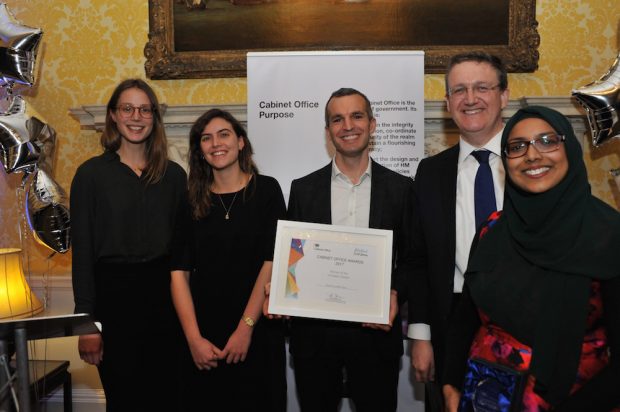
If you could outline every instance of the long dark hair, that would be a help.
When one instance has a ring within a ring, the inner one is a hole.
[[[116,123],[112,118],[111,114],[117,110],[118,101],[123,91],[133,88],[141,89],[149,97],[153,111],[153,125],[152,130],[145,143],[146,167],[144,171],[146,180],[150,184],[158,182],[163,176],[167,167],[168,155],[167,141],[157,97],[151,87],[144,81],[140,79],[126,79],[119,84],[114,91],[107,105],[105,127],[101,137],[101,144],[106,151],[116,151],[120,148],[122,139]]]
[[[206,217],[209,213],[212,203],[212,194],[211,187],[214,179],[212,167],[204,158],[200,145],[203,130],[214,118],[220,118],[230,123],[235,134],[244,141],[244,147],[239,151],[238,158],[240,169],[252,177],[250,181],[255,181],[254,176],[258,174],[258,170],[252,158],[253,150],[245,130],[239,121],[229,112],[219,109],[210,109],[197,119],[190,130],[189,139],[189,150],[188,154],[189,174],[188,181],[189,199],[194,219],[200,219]]]

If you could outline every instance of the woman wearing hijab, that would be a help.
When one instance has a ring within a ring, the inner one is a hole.
[[[521,411],[609,411],[620,404],[620,269],[620,214],[591,194],[581,148],[567,119],[561,114],[549,108],[532,106],[520,110],[508,121],[502,136],[502,159],[507,175],[503,212],[491,215],[473,245],[463,298],[452,323],[447,362],[444,371],[444,393],[449,411],[492,410]],[[500,408],[496,409],[480,409],[482,403],[489,400]]]

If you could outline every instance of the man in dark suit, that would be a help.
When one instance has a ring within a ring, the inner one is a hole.
[[[403,350],[401,323],[398,309],[408,291],[406,283],[411,267],[410,235],[413,191],[413,181],[382,166],[369,158],[369,142],[376,125],[368,98],[359,91],[352,89],[339,89],[328,99],[325,112],[326,134],[337,150],[331,164],[292,182],[288,210],[289,220],[393,230],[393,257],[389,325],[366,324],[294,317],[291,321],[290,349],[294,362],[294,369],[301,410],[305,412],[323,412],[336,411],[341,400],[343,375],[346,374],[347,388],[358,412],[369,411],[396,411],[399,363]]]
[[[475,151],[488,151],[488,165],[491,170],[495,197],[495,210],[502,210],[504,173],[500,154],[500,142],[503,125],[501,112],[508,102],[507,74],[500,60],[496,57],[483,53],[474,52],[454,56],[448,64],[445,78],[447,108],[460,131],[460,143],[419,163],[415,179],[414,224],[414,271],[410,283],[408,336],[413,339],[411,357],[417,381],[426,382],[426,411],[442,411],[441,379],[444,351],[444,338],[447,320],[461,293],[470,248],[477,226],[475,214],[474,187],[479,165]]]

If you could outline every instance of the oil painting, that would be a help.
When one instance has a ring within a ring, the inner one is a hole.
[[[145,48],[147,76],[154,79],[221,77],[245,77],[245,55],[249,51],[366,50],[425,50],[425,73],[442,73],[450,55],[461,51],[479,49],[501,56],[510,72],[531,72],[537,68],[539,38],[535,16],[535,0],[241,0],[149,0],[149,41]]]

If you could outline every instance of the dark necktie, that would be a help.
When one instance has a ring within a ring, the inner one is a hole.
[[[489,156],[491,152],[484,150],[471,152],[478,162],[479,166],[475,178],[474,195],[476,228],[477,230],[490,214],[496,210],[496,204],[492,174],[489,164]]]

